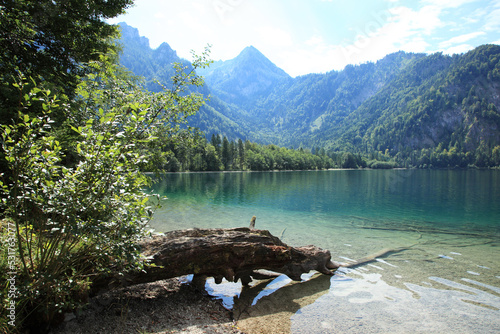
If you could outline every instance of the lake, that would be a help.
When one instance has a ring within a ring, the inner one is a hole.
[[[331,251],[333,260],[340,262],[358,259],[386,248],[398,251],[356,268],[338,270],[334,276],[303,275],[303,282],[293,283],[285,276],[258,284],[247,290],[235,283],[216,285],[211,281],[207,282],[207,291],[223,300],[226,306],[233,309],[242,324],[253,322],[277,323],[289,333],[329,333],[333,332],[364,333],[411,333],[415,332],[438,333],[499,333],[500,322],[500,170],[403,170],[341,170],[319,171],[166,174],[152,189],[166,197],[152,222],[152,227],[159,232],[195,227],[210,228],[248,226],[251,216],[257,216],[256,228],[268,230],[291,246],[315,245]]]

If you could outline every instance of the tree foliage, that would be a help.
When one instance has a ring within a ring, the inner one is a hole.
[[[112,41],[117,35],[118,31],[116,27],[103,21],[122,13],[132,4],[133,0],[67,0],[63,1],[41,0],[0,0],[0,124],[12,124],[18,121],[18,110],[23,98],[14,86],[20,74],[35,81],[28,80],[25,84],[33,88],[33,82],[57,95],[62,104],[70,104],[75,96],[75,91],[80,79],[92,70],[86,63],[97,60],[102,55],[117,49]],[[52,111],[53,127],[57,127],[66,121],[68,108],[59,108]],[[41,103],[33,103],[28,112],[33,116],[42,115]],[[8,173],[2,151],[0,153],[0,172]]]
[[[0,73],[2,81],[12,83],[11,75],[15,69],[29,77],[41,78],[66,94],[71,94],[78,82],[78,76],[86,72],[86,68],[80,65],[89,61],[98,59],[99,55],[107,53],[113,45],[110,41],[117,33],[116,27],[108,24],[103,20],[122,14],[126,8],[132,4],[134,0],[67,0],[63,1],[41,0],[0,0]],[[4,85],[3,89],[8,90],[10,86]]]
[[[170,145],[166,151],[173,153],[172,160],[176,163],[164,166],[166,171],[174,172],[181,171],[195,171],[252,170],[258,171],[275,170],[329,169],[338,166],[332,158],[337,156],[334,152],[329,157],[324,150],[322,154],[313,154],[307,150],[297,150],[280,147],[273,145],[261,145],[239,139],[233,142],[224,136],[213,134],[209,142],[201,133],[197,133],[192,139],[193,141],[188,145],[179,141],[174,145]]]
[[[140,263],[135,243],[140,236],[152,212],[145,205],[149,198],[140,189],[148,184],[146,178],[138,173],[137,165],[145,158],[129,148],[133,144],[131,124],[118,131],[117,126],[125,120],[122,115],[103,112],[98,120],[89,119],[87,123],[77,129],[80,139],[76,144],[80,162],[73,168],[61,166],[62,150],[60,144],[51,133],[50,111],[55,102],[48,93],[44,92],[46,100],[42,103],[48,115],[32,118],[26,114],[20,114],[20,120],[16,125],[4,127],[3,140],[7,160],[12,168],[13,182],[7,185],[6,212],[16,225],[21,277],[20,294],[25,298],[25,305],[20,305],[20,315],[30,312],[34,322],[51,322],[60,311],[74,309],[77,295],[85,294],[90,284],[92,276],[136,268]]]
[[[200,94],[186,92],[189,85],[202,85],[201,79],[192,71],[186,73],[183,65],[176,65],[173,88],[159,93],[150,93],[137,84],[106,56],[88,64],[92,71],[79,83],[75,98],[69,106],[61,106],[53,93],[22,77],[14,85],[22,98],[18,111],[19,119],[15,124],[2,126],[2,143],[11,176],[1,185],[4,193],[3,210],[16,226],[18,257],[20,264],[18,311],[19,317],[29,315],[27,324],[48,323],[57,320],[61,312],[73,309],[87,293],[92,281],[101,275],[119,275],[127,270],[139,270],[144,264],[139,255],[137,242],[144,234],[153,209],[150,195],[143,190],[149,185],[149,178],[140,172],[140,167],[148,164],[151,159],[157,158],[154,148],[159,140],[158,134],[174,143],[180,135],[182,122],[202,105],[204,100]],[[53,128],[52,112],[63,107],[70,108],[68,121],[57,128]],[[207,64],[207,52],[193,61],[193,68]],[[59,139],[62,133],[74,132],[64,144],[71,146],[64,149]],[[34,105],[41,108],[42,115],[34,116],[29,112]],[[63,163],[68,150],[73,156],[71,164]]]

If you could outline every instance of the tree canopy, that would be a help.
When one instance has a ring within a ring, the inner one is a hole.
[[[117,37],[118,30],[115,26],[108,24],[103,20],[121,14],[134,2],[132,0],[0,0],[0,77],[2,81],[0,88],[0,123],[4,124],[16,120],[16,109],[19,105],[19,98],[12,86],[16,71],[28,77],[32,77],[48,86],[52,91],[72,97],[80,76],[88,72],[90,68],[83,65],[88,62],[95,60],[115,47],[111,40]]]

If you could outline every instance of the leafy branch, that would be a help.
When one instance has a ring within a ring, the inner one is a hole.
[[[192,71],[187,75],[179,69],[175,77],[176,89],[154,94],[144,90],[105,55],[88,65],[95,69],[81,82],[66,125],[75,134],[67,148],[58,140],[61,130],[52,127],[51,112],[61,107],[56,97],[50,91],[35,87],[28,90],[28,80],[21,78],[15,87],[21,92],[22,99],[19,109],[19,121],[13,125],[2,125],[2,145],[10,171],[10,180],[1,184],[4,195],[2,204],[7,216],[14,220],[17,234],[17,249],[22,269],[22,294],[26,299],[23,314],[30,314],[38,320],[49,324],[56,314],[76,307],[88,291],[93,280],[102,275],[122,276],[126,271],[141,270],[145,264],[139,253],[137,242],[145,233],[154,211],[153,196],[144,190],[152,181],[140,171],[140,166],[147,163],[153,155],[149,148],[158,145],[156,133],[166,133],[173,139],[180,130],[180,125],[186,117],[196,112],[203,102],[202,96],[196,93],[186,94],[188,85],[201,85],[203,81]],[[43,113],[40,117],[28,114],[33,103],[39,104]],[[75,163],[67,165],[62,162],[67,153],[77,157]],[[195,63],[193,69],[203,64]]]

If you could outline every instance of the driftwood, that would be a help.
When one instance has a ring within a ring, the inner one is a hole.
[[[223,278],[231,282],[241,281],[245,286],[253,280],[276,277],[280,274],[284,274],[296,281],[301,281],[301,274],[314,270],[326,275],[331,275],[340,267],[353,268],[376,260],[387,255],[407,250],[415,245],[393,249],[385,249],[360,259],[342,263],[332,261],[330,252],[312,245],[301,247],[290,247],[266,230],[259,230],[255,229],[256,216],[252,216],[249,228],[211,229],[190,229],[174,231],[159,235],[155,235],[141,242],[142,253],[148,260],[148,264],[143,272],[134,272],[118,277],[102,277],[94,281],[93,288],[94,293],[102,289],[145,283],[192,274],[195,274],[192,283],[203,287],[207,277],[214,277],[216,284],[221,283]]]
[[[332,275],[337,266],[332,262],[330,252],[314,246],[296,247],[290,247],[266,230],[259,230],[247,228],[232,228],[230,229],[191,229],[169,232],[162,235],[156,235],[142,242],[142,253],[149,259],[149,264],[143,272],[132,273],[118,278],[107,278],[93,286],[97,288],[138,284],[191,274],[195,275],[195,281],[203,282],[208,277],[214,277],[216,283],[220,283],[223,278],[235,282],[239,280],[246,285],[254,279],[264,278],[262,273],[256,271],[262,269],[287,275],[293,280],[300,281],[301,274],[314,270],[327,275]]]

